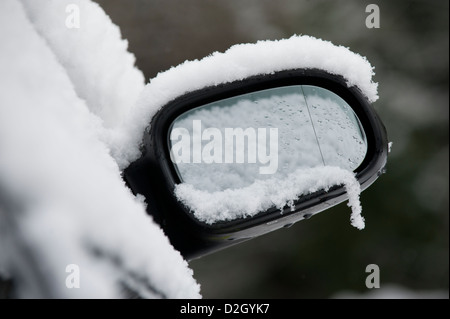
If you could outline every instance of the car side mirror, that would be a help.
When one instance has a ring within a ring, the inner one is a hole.
[[[345,76],[349,70],[336,74],[325,68],[307,68],[301,67],[278,70],[276,64],[271,71],[247,76],[241,79],[209,85],[179,94],[163,105],[153,117],[144,135],[142,156],[124,171],[124,178],[134,193],[143,195],[148,205],[148,211],[161,226],[174,246],[187,259],[195,258],[283,227],[287,227],[344,201],[349,197],[344,180],[349,176],[354,177],[358,188],[365,189],[374,182],[384,169],[387,156],[387,138],[385,128],[360,87],[349,83]],[[199,64],[198,73],[206,71]]]

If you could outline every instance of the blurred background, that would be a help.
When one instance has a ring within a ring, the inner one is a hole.
[[[188,59],[199,59],[215,51],[224,51],[233,44],[289,37],[294,34],[312,35],[346,47],[367,57],[375,68],[380,98],[374,105],[385,124],[393,147],[388,160],[387,173],[362,194],[363,215],[366,219],[366,230],[359,231],[349,225],[350,210],[344,203],[290,228],[277,231],[191,262],[195,277],[202,286],[202,293],[205,298],[323,298],[374,294],[365,285],[367,264],[377,264],[381,270],[379,296],[384,291],[402,296],[438,296],[448,298],[449,272],[449,124],[449,2],[444,0],[379,1],[341,0],[336,1],[314,0],[232,0],[224,1],[202,0],[179,1],[173,0],[96,0],[121,29],[123,37],[129,40],[129,50],[136,55],[137,65],[144,73],[147,80],[159,73]],[[376,3],[380,9],[380,29],[366,28],[366,5]]]

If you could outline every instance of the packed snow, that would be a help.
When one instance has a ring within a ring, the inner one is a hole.
[[[126,40],[121,39],[120,29],[115,25],[98,4],[89,0],[63,1],[49,1],[21,0],[23,7],[28,18],[37,32],[43,39],[63,66],[66,73],[69,78],[78,97],[84,100],[89,110],[100,118],[102,123],[101,139],[109,149],[121,168],[129,164],[129,158],[134,159],[139,155],[137,149],[127,147],[129,130],[126,125],[132,125],[134,119],[127,119],[133,115],[133,107],[145,85],[144,77],[141,71],[134,67],[135,56],[127,51],[128,44]],[[71,14],[76,14],[71,8],[79,9],[79,28],[69,28],[71,20]],[[134,140],[140,139],[142,131],[134,131]]]
[[[349,199],[348,205],[353,209],[350,217],[351,225],[361,230],[365,227],[364,219],[361,215],[362,208],[359,199],[361,188],[353,173],[339,167],[321,166],[321,167],[298,169],[286,177],[274,177],[264,180],[257,180],[252,184],[246,187],[213,192],[201,190],[187,183],[176,184],[175,193],[180,201],[190,208],[195,217],[199,220],[209,224],[218,222],[250,217],[275,206],[281,210],[285,207],[292,207],[295,201],[301,196],[321,190],[327,190],[334,185],[344,185]]]
[[[172,132],[178,129],[185,134],[172,141],[171,149],[186,139],[191,139],[191,148],[197,141],[201,141],[202,157],[211,156],[215,157],[216,162],[209,162],[194,163],[192,151],[188,163],[181,162],[176,165],[182,181],[202,190],[215,191],[231,188],[241,188],[252,184],[257,179],[267,179],[276,174],[277,178],[287,178],[288,174],[300,168],[310,168],[323,165],[335,166],[352,171],[357,168],[366,155],[367,147],[364,132],[361,132],[357,117],[352,110],[340,97],[325,89],[309,86],[288,86],[239,96],[197,108],[178,117],[173,124]],[[227,148],[227,130],[236,128],[244,130],[248,133],[246,137],[241,133]],[[230,152],[235,155],[239,153],[245,156],[244,161],[238,162],[233,157],[233,163],[227,163],[225,159]],[[275,167],[275,170],[267,174],[261,174],[261,168]],[[194,121],[201,121],[201,130],[193,129]],[[274,134],[268,129],[276,129],[278,139],[268,139]],[[207,133],[216,130],[214,138],[209,138]],[[218,144],[212,151],[208,151],[209,144]],[[262,148],[263,160],[259,159]],[[253,161],[249,160],[253,153]]]
[[[173,247],[158,225],[147,215],[144,202],[133,195],[123,182],[118,164],[111,155],[113,148],[108,137],[119,130],[120,122],[130,110],[136,97],[136,92],[143,87],[143,76],[134,66],[134,58],[126,50],[127,45],[120,37],[120,33],[98,5],[87,0],[29,1],[1,0],[0,5],[0,32],[2,43],[0,58],[0,187],[0,270],[13,278],[16,297],[99,298],[122,297],[124,286],[143,297],[200,298],[199,288],[187,263]],[[82,16],[80,29],[68,29],[65,25],[65,7],[69,4],[78,4]],[[66,287],[66,266],[76,264],[80,270],[80,288],[71,290]]]
[[[343,77],[349,86],[357,86],[371,103],[378,99],[377,88],[378,84],[372,81],[374,70],[366,58],[351,51],[346,47],[334,45],[330,42],[308,36],[296,36],[276,41],[260,41],[256,43],[235,45],[223,53],[216,52],[200,60],[188,61],[159,74],[146,85],[130,115],[124,122],[122,140],[117,140],[113,148],[115,157],[121,167],[126,166],[140,156],[140,147],[142,140],[142,133],[148,125],[152,117],[158,110],[169,102],[186,93],[210,86],[222,84],[244,79],[251,76],[263,74],[269,74],[279,71],[302,68],[313,68],[323,70]]]
[[[176,164],[182,183],[176,186],[175,193],[178,199],[190,208],[196,218],[208,224],[253,216],[274,206],[281,210],[286,206],[292,206],[294,201],[301,196],[336,185],[344,185],[349,197],[349,205],[352,209],[351,224],[359,229],[364,229],[364,220],[361,215],[361,206],[359,200],[360,186],[352,172],[364,158],[367,148],[364,132],[361,132],[357,118],[349,106],[340,98],[327,90],[310,86],[289,86],[240,96],[197,108],[180,116],[173,124],[172,132],[181,128],[185,134],[180,140],[192,137],[191,147],[194,148],[195,140],[203,142],[202,150],[209,144],[218,141],[202,140],[202,135],[213,128],[226,137],[226,130],[230,128],[276,128],[279,133],[274,156],[270,156],[269,160],[276,160],[278,170],[273,174],[262,175],[260,171],[261,165],[258,161],[239,163],[226,163],[222,160],[217,163],[197,163],[191,159],[188,163],[181,162]],[[247,158],[252,153],[260,153],[256,146],[265,145],[263,153],[272,154],[272,140],[267,141],[266,136],[251,149],[251,138],[236,140],[233,149],[246,153],[245,143],[248,147]],[[219,153],[226,157],[225,141],[220,140]],[[204,127],[204,133],[193,125],[199,119]]]

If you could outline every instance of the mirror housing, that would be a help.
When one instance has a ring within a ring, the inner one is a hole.
[[[342,76],[318,69],[290,69],[266,74],[251,76],[242,80],[207,87],[183,94],[163,106],[154,116],[144,136],[142,157],[130,165],[124,172],[124,179],[134,193],[143,195],[148,205],[148,211],[162,228],[174,246],[187,260],[195,258],[283,227],[288,227],[300,220],[306,219],[347,199],[346,191],[342,185],[336,185],[327,190],[321,190],[301,196],[295,201],[293,207],[286,207],[281,211],[276,206],[248,218],[241,218],[229,221],[221,221],[211,224],[204,223],[194,217],[189,207],[179,201],[174,192],[175,186],[182,182],[171,159],[168,141],[170,128],[175,119],[187,111],[210,103],[248,93],[285,86],[298,85],[311,85],[326,89],[336,94],[348,103],[358,118],[366,135],[367,143],[367,151],[362,163],[353,171],[363,190],[372,184],[384,170],[386,163],[388,148],[386,131],[381,121],[366,97],[358,87],[350,86]]]

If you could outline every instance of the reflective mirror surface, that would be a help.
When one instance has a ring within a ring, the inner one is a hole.
[[[353,171],[362,163],[367,151],[367,141],[360,122],[350,106],[336,94],[324,88],[306,85],[293,85],[254,92],[222,100],[193,109],[176,118],[169,131],[168,144],[172,159],[181,180],[201,190],[205,190],[210,192],[241,188],[250,185],[259,179],[275,178],[283,178],[298,168],[310,168],[320,166],[336,166]]]

